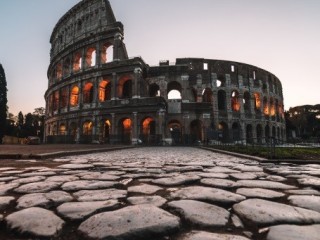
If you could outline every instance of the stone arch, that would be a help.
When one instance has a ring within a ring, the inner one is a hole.
[[[201,141],[201,143],[204,139],[203,127],[203,123],[198,119],[194,120],[190,123],[190,131],[191,139],[192,143],[196,143],[197,141]]]
[[[86,136],[91,136],[93,133],[93,122],[88,120],[89,121],[85,121],[82,126],[82,134]]]
[[[132,79],[128,76],[124,76],[120,78],[118,85],[118,94],[119,98],[124,99],[128,99],[132,98],[132,87],[133,83]]]
[[[102,121],[101,120],[100,133],[100,142],[106,143],[110,143],[111,127],[111,121],[107,118]]]
[[[226,107],[227,109],[226,102],[226,92],[223,90],[219,90],[218,93],[218,110],[222,111],[226,111],[227,110]]]
[[[273,97],[271,97],[270,100],[270,116],[275,116],[275,102]]]
[[[120,139],[121,143],[126,144],[131,144],[132,142],[132,133],[133,123],[131,119],[129,118],[124,118],[119,121],[119,129]]]
[[[219,89],[219,87],[226,87],[226,80],[224,76],[220,74],[220,76],[219,74],[216,81],[216,85]]]
[[[159,97],[160,95],[160,88],[158,84],[154,83],[150,85],[149,86],[149,96],[152,97]]]
[[[257,139],[257,143],[262,144],[263,140],[262,142],[263,138],[263,130],[261,124],[257,124],[256,129]]]
[[[102,80],[99,85],[99,93],[98,97],[100,102],[104,102],[108,100],[111,100],[111,81],[107,80]]]
[[[59,127],[59,135],[66,135],[67,131],[66,125],[63,123],[61,123]]]
[[[255,92],[253,96],[254,98],[254,107],[256,111],[260,111],[261,105],[261,99],[260,94],[256,92],[256,94]]]
[[[154,119],[155,118],[149,117],[145,117],[141,122],[141,140],[145,143],[153,143],[155,142],[156,130],[156,123]]]
[[[96,49],[93,47],[89,47],[86,52],[86,67],[92,67],[96,65]]]
[[[82,60],[81,53],[77,52],[78,53],[75,53],[73,61],[73,72],[77,72],[81,70],[82,68]]]
[[[65,88],[62,88],[60,94],[60,108],[66,108],[68,104],[68,90],[65,86]]]
[[[249,112],[251,111],[251,100],[250,102],[251,98],[250,94],[247,90],[245,93],[244,91],[243,99],[243,103],[244,111]]]
[[[182,143],[182,126],[180,122],[181,121],[175,120],[171,120],[168,124],[168,129],[169,131],[174,144],[178,144]]]
[[[103,43],[101,54],[101,63],[108,63],[113,61],[113,50],[114,52],[113,45],[110,43],[105,43],[104,45]]]
[[[252,143],[254,142],[253,135],[253,128],[251,124],[247,124],[246,129],[246,142],[248,143]]]
[[[72,106],[73,107],[78,105],[79,103],[79,87],[77,86],[73,86],[70,93],[70,106]]]
[[[238,122],[234,122],[232,125],[232,135],[233,141],[240,141],[241,139],[241,127],[239,123]]]
[[[218,139],[223,142],[227,142],[229,139],[229,131],[228,124],[222,121],[221,123],[220,121],[218,128],[219,130],[218,135]]]
[[[236,112],[240,111],[240,107],[239,92],[237,90],[233,90],[231,94],[231,107],[232,111]]]
[[[88,104],[88,103],[92,103],[93,101],[93,94],[94,88],[92,83],[91,82],[87,82],[84,86],[83,91],[83,103]]]
[[[264,107],[263,111],[265,115],[269,115],[269,106],[267,97],[264,97],[263,100],[263,109]]]
[[[213,93],[211,89],[212,88],[206,88],[203,90],[202,97],[202,101],[206,103],[212,103],[213,101]]]
[[[57,111],[59,107],[59,91],[55,91],[53,94],[53,111]]]
[[[61,80],[63,75],[63,67],[61,63],[58,63],[56,67],[56,78],[59,80]]]
[[[182,99],[182,88],[180,83],[176,81],[171,81],[173,82],[168,83],[167,88],[167,98],[170,99]]]

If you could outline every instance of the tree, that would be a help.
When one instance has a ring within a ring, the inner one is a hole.
[[[17,136],[20,137],[25,137],[23,132],[24,122],[24,116],[22,112],[20,111],[18,114],[18,123],[17,121],[18,132]]]
[[[7,86],[5,72],[3,68],[2,64],[0,64],[0,144],[2,144],[2,139],[5,133],[6,127],[7,109]]]

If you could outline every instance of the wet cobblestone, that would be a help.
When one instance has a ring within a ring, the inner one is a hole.
[[[301,165],[264,163],[211,152],[196,148],[172,147],[160,147],[158,148],[138,148],[119,151],[66,157],[52,160],[56,164],[51,167],[46,166],[0,168],[0,239],[16,240],[21,239],[36,239],[49,238],[54,240],[97,239],[147,240],[248,239],[263,240],[302,239],[301,236],[308,235],[306,239],[315,240],[319,239],[320,210],[320,165],[314,164]]]

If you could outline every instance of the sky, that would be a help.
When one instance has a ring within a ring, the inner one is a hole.
[[[296,106],[308,104],[320,104],[320,77],[318,73],[320,69],[320,0],[160,0],[110,0],[116,18],[124,24],[126,45],[129,57],[141,56],[148,65],[157,65],[160,60],[168,60],[174,63],[176,58],[190,57],[227,60],[247,63],[264,69],[276,75],[282,83],[283,88],[285,109]],[[5,69],[8,91],[8,101],[9,111],[15,115],[20,111],[26,114],[39,107],[45,107],[44,94],[48,86],[47,71],[50,60],[49,55],[51,47],[49,41],[54,26],[65,13],[80,0],[0,0],[0,62]]]

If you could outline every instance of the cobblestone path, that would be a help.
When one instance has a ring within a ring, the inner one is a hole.
[[[144,240],[222,240],[262,239],[275,240],[320,240],[320,165],[270,164],[223,155],[195,148],[161,148],[141,148],[119,151],[54,159],[55,165],[30,167],[0,167],[0,239],[99,239]]]

